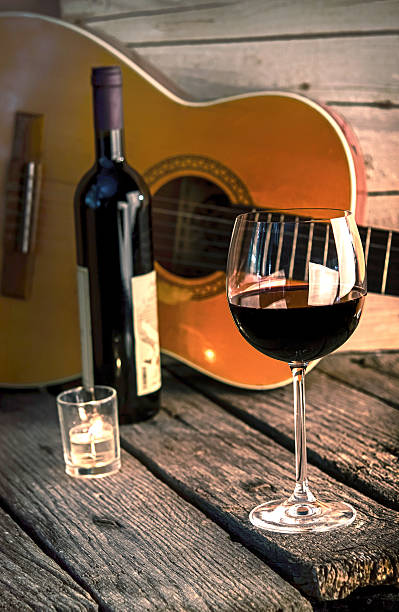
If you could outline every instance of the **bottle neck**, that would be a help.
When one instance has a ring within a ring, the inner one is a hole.
[[[104,158],[113,161],[120,162],[124,161],[124,148],[123,129],[113,129],[109,130],[102,130],[96,131],[95,141],[96,155],[97,160]]]
[[[122,161],[124,157],[123,136],[123,119],[122,96],[122,90],[121,85],[112,85],[93,86],[93,103],[94,117],[96,156],[98,161],[102,158],[112,161]]]

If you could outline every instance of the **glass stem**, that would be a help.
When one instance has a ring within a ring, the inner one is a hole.
[[[290,365],[293,376],[294,408],[295,430],[295,451],[296,473],[296,483],[294,491],[289,501],[306,502],[314,502],[315,498],[309,489],[307,475],[307,460],[306,437],[305,410],[305,378],[306,364],[299,365]]]

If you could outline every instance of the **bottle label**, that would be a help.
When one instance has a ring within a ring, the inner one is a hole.
[[[89,272],[86,267],[78,266],[77,271],[78,304],[79,308],[80,334],[81,348],[82,370],[83,386],[92,388],[94,385],[93,351],[92,346],[92,333],[90,303]]]
[[[132,277],[133,315],[133,320],[135,340],[135,351],[137,382],[137,392],[138,396],[144,395],[158,390],[161,386],[160,353],[158,326],[157,303],[156,274],[155,270],[147,274]]]

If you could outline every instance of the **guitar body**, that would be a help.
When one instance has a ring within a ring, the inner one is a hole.
[[[165,88],[129,58],[95,36],[63,22],[39,16],[3,14],[0,18],[0,38],[2,42],[0,130],[0,177],[3,187],[7,184],[16,112],[34,113],[43,117],[42,178],[38,210],[31,291],[25,298],[0,295],[0,383],[15,386],[37,385],[74,378],[80,371],[80,346],[77,302],[73,196],[78,179],[93,164],[94,152],[90,79],[91,66],[119,64],[123,71],[126,151],[128,162],[144,176],[154,197],[153,214],[154,240],[157,272],[161,346],[163,351],[218,379],[241,387],[264,388],[279,386],[291,380],[288,366],[259,354],[246,343],[236,329],[228,310],[225,294],[224,266],[233,219],[244,207],[329,207],[354,210],[357,200],[357,221],[361,220],[365,198],[364,173],[360,156],[356,154],[356,143],[346,127],[317,104],[303,97],[282,93],[261,93],[207,103],[195,103],[184,100]],[[10,221],[5,205],[0,208],[3,243]]]

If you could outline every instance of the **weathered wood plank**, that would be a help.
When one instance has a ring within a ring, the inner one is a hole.
[[[247,92],[278,89],[304,93],[313,98],[326,101],[377,102],[388,99],[395,103],[399,103],[399,90],[393,78],[398,61],[396,54],[391,51],[398,48],[398,37],[392,36],[373,39],[346,39],[340,40],[265,42],[243,44],[237,43],[214,45],[189,45],[179,48],[177,53],[175,47],[159,47],[140,49],[140,53],[173,81],[198,99],[210,99]]]
[[[175,0],[162,1],[158,0],[144,0],[132,2],[128,0],[113,0],[106,2],[87,0],[62,0],[62,9],[64,18],[72,20],[101,20],[102,15],[107,17],[103,24],[107,23],[113,34],[121,39],[147,41],[216,38],[228,39],[234,37],[274,36],[322,33],[329,34],[338,32],[354,30],[358,32],[381,31],[394,28],[399,18],[398,4],[393,0],[381,2],[363,2],[360,10],[359,3],[349,2],[331,2],[321,5],[318,0],[303,0],[299,3],[287,3],[283,0],[268,2],[261,0],[252,0],[243,3],[232,0],[179,2]]]
[[[399,112],[398,108],[384,109],[372,107],[352,106],[337,106],[331,105],[332,110],[338,112],[352,127],[360,143],[363,156],[365,160],[367,184],[368,191],[375,192],[393,190],[399,191]],[[368,202],[373,207],[373,201]]]
[[[357,103],[377,103],[389,100],[393,103],[399,103],[399,89],[394,78],[398,57],[392,50],[398,48],[398,36],[388,36],[371,40],[358,38],[340,40],[265,42],[198,45],[185,45],[177,49],[173,46],[139,48],[140,54],[180,87],[199,100],[208,100],[251,91],[274,90],[287,90],[325,101],[341,101]],[[90,26],[90,30],[101,36],[110,34],[97,27]]]
[[[18,11],[38,13],[54,17],[61,18],[61,13],[60,0],[18,0],[17,2],[14,0],[0,0],[0,11]]]
[[[324,101],[341,101],[357,103],[375,103],[389,100],[393,103],[399,103],[399,89],[394,78],[399,56],[391,51],[398,48],[398,36],[388,36],[371,39],[354,38],[350,39],[323,39],[319,41],[298,41],[189,45],[176,48],[172,46],[137,48],[143,56],[180,87],[199,100],[212,99],[251,91],[274,90],[287,90],[309,96]],[[97,28],[89,27],[99,35],[108,33]]]
[[[143,13],[151,13],[159,11],[167,12],[174,12],[178,13],[185,10],[182,4],[181,0],[149,0],[122,0],[61,0],[64,19],[80,19],[96,17],[98,15],[104,15],[114,17],[115,14],[126,14],[126,13],[139,15]],[[236,0],[214,0],[211,4],[214,6],[228,6]],[[204,5],[209,8],[210,0],[194,0],[191,6],[199,8]]]
[[[30,539],[4,511],[0,508],[0,538],[1,542],[0,553],[0,609],[22,611],[35,609],[80,611],[85,610],[95,611],[99,608],[90,595],[86,592]]]
[[[399,443],[398,432],[399,414],[397,410],[378,399],[339,382],[326,375],[321,368],[315,367],[307,376],[307,429],[308,455],[311,462],[327,472],[388,506],[399,509]],[[293,396],[291,386],[264,392],[240,390],[207,378],[181,364],[170,362],[169,369],[189,384],[255,427],[277,439],[290,449],[294,448]],[[363,374],[357,385],[362,385]],[[329,361],[327,356],[322,363]]]
[[[389,296],[378,294],[368,294],[366,299],[364,313],[363,313],[357,330],[352,336],[337,352],[344,352],[362,350],[362,351],[383,350],[394,350],[399,348],[399,297],[395,296]],[[377,223],[377,225],[386,225]]]
[[[364,224],[376,227],[395,230],[399,230],[399,196],[380,195],[382,196],[368,197],[366,205]]]
[[[54,400],[43,394],[28,393],[3,396],[0,412],[0,494],[19,521],[44,543],[54,558],[79,579],[97,600],[102,609],[113,610],[161,611],[172,610],[197,612],[216,610],[311,610],[311,606],[297,591],[241,545],[231,540],[229,535],[149,473],[144,466],[124,452],[122,459],[122,471],[113,477],[87,481],[73,479],[65,476]]]
[[[318,369],[339,380],[374,397],[382,399],[394,406],[399,407],[399,357],[398,353],[383,353],[379,354],[374,352],[362,355],[355,353],[332,355],[327,359],[322,360],[319,365]],[[398,414],[398,425],[399,423],[399,412]]]
[[[322,599],[334,599],[346,596],[355,589],[364,586],[399,582],[399,517],[397,512],[385,508],[356,491],[337,482],[314,467],[310,467],[309,474],[313,488],[323,499],[338,498],[352,502],[358,511],[358,519],[349,527],[323,534],[285,535],[262,532],[253,528],[248,521],[248,512],[256,503],[290,494],[293,486],[293,458],[292,454],[262,434],[245,425],[181,383],[175,382],[166,374],[164,378],[163,410],[154,421],[122,429],[122,438],[124,446],[144,461],[159,475],[243,542],[289,578],[308,595]]]

